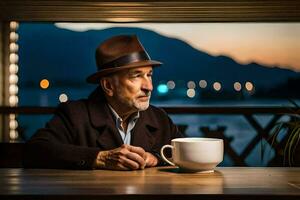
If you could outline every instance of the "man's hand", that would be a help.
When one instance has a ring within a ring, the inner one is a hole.
[[[158,160],[155,156],[148,152],[147,153],[146,151],[145,156],[146,167],[153,167],[157,165],[158,164]]]
[[[97,156],[95,163],[95,168],[109,169],[118,170],[129,170],[144,169],[147,164],[147,166],[151,166],[156,162],[154,162],[152,157],[154,157],[152,154],[148,155],[150,153],[146,153],[143,148],[124,144],[120,147],[112,150],[106,151],[100,151]]]

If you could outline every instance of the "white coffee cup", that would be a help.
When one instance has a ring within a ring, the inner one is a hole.
[[[223,139],[211,138],[176,138],[171,141],[171,145],[165,145],[162,147],[160,152],[162,157],[165,161],[171,165],[176,166],[185,171],[209,172],[213,172],[215,167],[221,162],[223,161],[224,149]],[[172,152],[172,162],[164,156],[164,150],[167,148],[171,148]]]

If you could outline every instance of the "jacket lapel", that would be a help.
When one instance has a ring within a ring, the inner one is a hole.
[[[140,113],[140,117],[137,122],[132,132],[132,139],[131,143],[132,145],[141,147],[146,151],[151,151],[152,148],[155,144],[155,139],[157,132],[158,126],[159,126],[157,121],[155,117],[150,110],[151,110],[151,106],[145,111],[141,111]]]
[[[116,148],[121,146],[123,143],[122,139],[115,125],[115,123],[111,112],[108,106],[104,97],[104,95],[103,97],[99,91],[100,94],[93,95],[92,94],[88,100],[88,108],[92,125],[93,126],[98,130],[97,145],[102,149],[103,149],[107,150]]]

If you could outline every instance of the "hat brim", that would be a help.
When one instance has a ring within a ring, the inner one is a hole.
[[[133,63],[123,66],[106,69],[104,69],[93,74],[87,77],[86,81],[89,83],[95,84],[99,84],[99,81],[101,77],[117,72],[122,70],[127,69],[139,67],[149,66],[156,67],[161,65],[162,63],[158,61],[152,60],[148,60],[144,61],[140,61],[135,63]]]

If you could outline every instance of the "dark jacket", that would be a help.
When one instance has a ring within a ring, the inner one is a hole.
[[[39,129],[35,135],[26,143],[23,162],[24,167],[35,168],[58,168],[81,169],[91,169],[94,161],[99,151],[104,150],[110,150],[121,146],[123,142],[119,133],[115,125],[115,121],[103,95],[99,92],[94,91],[89,98],[60,104],[53,118],[46,124],[45,128]],[[149,106],[148,110],[140,112],[140,116],[132,132],[131,145],[142,147],[145,151],[150,152],[159,158],[159,151],[162,146],[170,143],[171,139],[182,136],[181,134],[164,111],[153,106]]]

